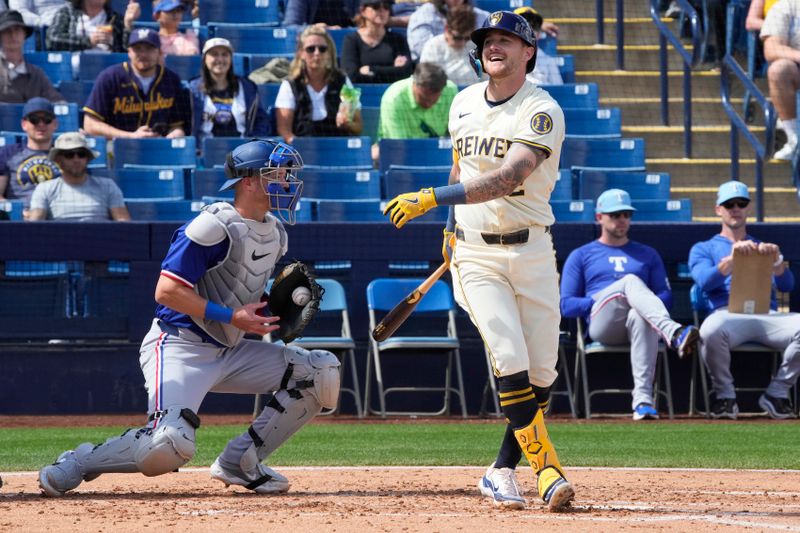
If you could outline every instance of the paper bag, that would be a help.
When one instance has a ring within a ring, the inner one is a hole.
[[[732,313],[757,314],[767,314],[770,309],[770,299],[772,284],[772,275],[775,256],[758,254],[746,255],[734,252],[731,285],[730,290],[728,311]]]

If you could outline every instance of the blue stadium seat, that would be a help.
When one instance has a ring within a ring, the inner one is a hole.
[[[43,35],[41,28],[35,27],[33,33],[29,37],[25,39],[23,46],[23,53],[27,55],[28,53],[33,52],[40,51],[45,49]]]
[[[132,139],[122,138],[114,140],[114,149],[113,168],[132,168],[153,167],[157,168],[172,167],[196,167],[196,149],[194,136],[173,139],[161,138],[154,138]]]
[[[78,108],[81,109],[85,103],[94,86],[94,81],[80,80],[73,80],[71,81],[63,81],[58,85],[58,90],[65,99],[68,102],[77,104]]]
[[[37,66],[43,70],[51,82],[55,85],[63,81],[70,81],[74,79],[74,75],[71,60],[72,56],[72,52],[25,52],[25,61]]]
[[[567,130],[566,135],[570,137],[587,138],[617,138],[621,137],[621,114],[619,108],[599,109],[563,108]]]
[[[560,168],[565,168],[595,170],[608,170],[641,171],[645,170],[645,144],[642,138],[604,139],[576,139],[567,137],[564,142],[561,153]]]
[[[198,213],[204,204],[201,202],[189,200],[161,200],[134,198],[126,198],[125,201],[129,211],[133,220],[166,221],[178,221],[185,222],[195,217]]]
[[[0,130],[6,132],[18,132],[22,131],[21,124],[23,104],[16,104],[4,103],[0,105]]]
[[[334,42],[336,49],[337,57],[341,57],[343,42],[346,35],[350,33],[354,33],[357,29],[353,27],[348,28],[344,28],[328,29],[327,31],[331,37]],[[392,28],[393,33],[397,28]]]
[[[377,141],[377,137],[380,115],[380,107],[362,107],[361,112],[363,124],[362,134],[370,137],[373,143]]]
[[[449,138],[427,138],[425,139],[381,139],[380,144],[379,168],[383,172],[388,171],[392,166],[407,167],[451,167],[453,162],[452,155],[452,144]]]
[[[275,26],[279,25],[282,19],[279,2],[275,0],[226,0],[222,2],[218,0],[199,0],[200,24],[224,23],[256,25],[270,25]]]
[[[89,164],[89,169],[95,169],[95,171],[108,168],[108,157],[107,138],[100,136],[86,136],[88,146],[100,154],[98,157],[92,160]]]
[[[79,114],[77,105],[72,103],[67,104],[54,104],[54,111],[59,123],[56,132],[61,133],[69,131],[75,131],[79,129]],[[24,104],[11,104],[5,103],[0,105],[0,131],[13,132],[22,132],[21,122]]]
[[[348,167],[352,169],[358,169],[371,170],[373,166],[371,156],[371,140],[367,137],[298,137],[294,139],[293,145],[300,153],[306,166],[331,167]]]
[[[537,40],[537,46],[538,48],[552,57],[557,57],[557,39],[541,31],[539,38]]]
[[[4,132],[0,131],[0,147],[16,143],[21,141],[24,136],[25,135],[15,131],[13,132]]]
[[[517,8],[524,6],[532,6],[533,4],[531,0],[475,0],[474,6],[490,13],[501,10],[512,11]]]
[[[317,200],[310,200],[301,198],[296,207],[295,212],[295,222],[309,222],[315,219],[313,213],[316,209]],[[233,203],[233,194],[229,197],[220,192],[215,195],[202,196],[201,205],[209,205],[218,202],[224,202]],[[272,213],[278,218],[283,221],[280,214]]]
[[[94,53],[84,52],[80,54],[80,62],[77,79],[81,80],[94,81],[103,70],[113,65],[119,64],[128,60],[128,53]]]
[[[577,184],[577,198],[596,199],[603,191],[613,188],[618,188],[627,191],[635,201],[648,199],[657,200],[667,200],[670,196],[670,175],[665,173],[626,172],[582,170],[576,172]]]
[[[280,87],[280,83],[268,83],[266,84],[262,84],[257,86],[261,100],[264,104],[265,109],[273,107]]]
[[[203,139],[201,147],[202,161],[202,166],[206,168],[220,167],[224,166],[226,157],[228,153],[238,146],[247,142],[249,140],[239,137],[208,137]]]
[[[428,168],[416,170],[396,168],[388,170],[384,175],[384,198],[391,199],[400,194],[413,191],[417,191],[424,187],[434,187],[447,185],[450,172],[450,167],[440,167],[436,169]]]
[[[562,108],[587,108],[594,109],[598,108],[599,102],[599,95],[597,83],[566,83],[563,85],[544,85],[540,87],[545,90],[557,101]]]
[[[19,221],[23,220],[23,204],[22,200],[0,200],[0,211],[3,211],[8,216],[9,220]]]
[[[690,199],[685,199],[661,200],[633,200],[633,207],[636,208],[635,218],[637,222],[647,221],[670,222],[692,222],[692,204]]]
[[[79,111],[77,104],[73,103],[61,104],[54,104],[54,111],[59,123],[56,132],[60,133],[76,131],[80,128]]]
[[[26,342],[30,341],[26,331],[27,322],[34,316],[41,320],[64,318],[69,316],[72,308],[69,287],[69,275],[67,262],[16,261],[5,261],[3,272],[0,276],[0,300],[5,304],[0,306],[0,317],[4,325],[0,334],[2,338],[27,337]]]
[[[564,83],[575,83],[575,71],[574,56],[570,54],[565,55],[560,55],[556,56],[556,62],[557,64]]]
[[[574,196],[573,191],[573,176],[571,170],[567,169],[560,169],[555,186],[551,194],[550,199],[552,201],[568,201],[572,200]]]
[[[237,53],[246,54],[266,54],[291,58],[295,54],[296,40],[300,30],[296,28],[266,28],[254,26],[238,25],[209,25],[211,33],[216,37],[222,37],[228,39]],[[227,3],[220,2],[224,7]]]
[[[358,84],[355,86],[361,89],[360,101],[361,101],[362,107],[380,107],[380,103],[384,92],[388,88],[389,84]]]
[[[167,199],[176,200],[185,198],[186,182],[191,183],[191,177],[192,169],[116,169],[114,174],[115,180],[122,191],[124,197],[148,199]]]
[[[177,74],[181,80],[186,81],[190,80],[195,77],[199,76],[201,72],[201,64],[202,58],[198,55],[190,55],[186,56],[178,55],[167,55],[165,58],[165,66]],[[238,71],[234,68],[235,72],[241,73],[243,71]]]
[[[217,168],[203,169],[197,168],[192,176],[191,199],[199,200],[206,196],[217,196],[232,199],[234,194],[232,190],[221,192],[219,190],[222,185],[227,179],[223,168]]]
[[[557,223],[564,222],[592,222],[595,220],[594,215],[594,202],[590,200],[580,200],[562,201],[552,200],[550,203]]]
[[[316,200],[316,220],[326,222],[389,221],[382,213],[382,203],[378,200]]]
[[[304,169],[299,175],[303,182],[303,197],[309,199],[316,199],[331,200],[335,199],[352,200],[380,200],[381,196],[380,174],[374,170],[328,170],[320,171]]]

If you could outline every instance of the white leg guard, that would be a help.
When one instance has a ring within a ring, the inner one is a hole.
[[[321,406],[330,409],[335,408],[338,400],[340,385],[339,361],[333,353],[322,350],[315,350],[309,351],[298,347],[288,346],[284,353],[287,361],[287,374],[284,378],[282,389],[298,389],[307,391],[313,395]]]

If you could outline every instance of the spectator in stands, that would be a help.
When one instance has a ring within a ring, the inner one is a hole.
[[[360,105],[350,109],[342,101],[341,91],[344,86],[352,87],[352,83],[337,66],[335,44],[325,29],[319,26],[309,26],[299,35],[296,53],[291,65],[288,79],[282,82],[275,101],[277,128],[278,132],[287,143],[291,144],[296,136],[338,136],[359,135],[363,128]]]
[[[387,24],[390,16],[391,0],[361,0],[359,12],[355,19],[358,30],[345,36],[341,57],[341,64],[350,79],[355,83],[390,83],[408,77],[414,69],[405,37],[387,30]]]
[[[588,324],[588,334],[592,339],[610,345],[631,343],[630,354],[634,384],[632,404],[634,420],[656,419],[660,416],[654,406],[653,390],[660,337],[682,357],[696,351],[700,333],[695,326],[683,326],[671,319],[668,310],[672,303],[672,295],[663,262],[657,251],[650,247],[629,239],[628,234],[635,209],[627,192],[620,189],[608,189],[597,198],[596,217],[601,233],[597,240],[573,250],[566,260],[561,279],[561,312],[563,316],[586,320]]]
[[[111,179],[93,176],[87,172],[88,163],[100,155],[89,148],[85,135],[78,132],[69,132],[59,136],[50,152],[50,158],[61,168],[62,174],[60,178],[51,180],[37,186],[31,200],[31,211],[29,219],[34,221],[47,219],[73,221],[100,221],[105,220],[126,221],[131,219],[124,202],[121,190]]]
[[[229,41],[223,38],[211,38],[204,44],[202,58],[201,75],[190,82],[193,105],[193,133],[199,142],[205,137],[263,137],[270,134],[269,118],[262,104],[256,85],[249,79],[235,75],[233,68],[233,48]]]
[[[421,5],[409,18],[407,37],[412,59],[418,60],[426,43],[434,37],[444,33],[447,11],[461,5],[471,5],[470,0],[432,0],[431,2]],[[475,28],[481,27],[489,14],[483,10],[473,7],[475,14]]]
[[[283,26],[301,26],[319,24],[327,28],[341,28],[353,26],[353,19],[358,14],[359,0],[288,0],[286,4],[286,10],[283,22]]]
[[[436,64],[444,70],[448,79],[457,85],[468,85],[479,80],[469,61],[469,51],[476,47],[469,37],[475,26],[475,11],[468,5],[462,5],[449,10],[447,14],[445,28],[443,33],[432,38],[424,45],[420,58],[420,62]]]
[[[134,23],[141,15],[141,8],[135,0],[130,0],[123,17],[110,7],[108,0],[70,0],[68,4],[57,12],[51,26],[47,28],[46,43],[48,50],[59,51],[123,52]]]
[[[563,85],[563,79],[558,67],[557,58],[550,56],[542,48],[537,48],[536,64],[534,70],[527,74],[527,78],[534,83],[538,85]],[[539,39],[540,34],[543,30],[544,20],[541,14],[531,7],[525,6],[514,10],[515,13],[521,15],[529,23],[534,34],[534,38]]]
[[[784,0],[776,3],[769,10],[760,33],[764,46],[764,56],[769,63],[768,74],[770,96],[778,115],[778,127],[786,133],[787,141],[783,147],[774,154],[774,159],[791,161],[797,151],[798,141],[798,125],[796,103],[796,93],[800,86],[800,28],[797,23],[800,18],[800,0]]]
[[[746,223],[749,212],[750,196],[746,185],[738,181],[729,181],[720,186],[717,194],[716,213],[721,219],[721,232],[709,240],[697,243],[690,250],[689,263],[693,280],[705,293],[713,310],[703,323],[700,330],[703,343],[700,352],[710,375],[715,398],[711,407],[711,417],[736,419],[739,410],[734,389],[734,381],[730,369],[730,351],[747,342],[755,342],[783,352],[783,361],[758,403],[773,419],[796,418],[789,399],[790,389],[796,384],[800,370],[800,313],[777,313],[775,289],[786,292],[793,290],[795,278],[785,262],[777,244],[761,242],[747,233]],[[772,311],[768,314],[729,313],[727,309],[731,284],[734,250],[746,254],[760,254],[774,257],[771,307]]]
[[[726,53],[726,10],[729,0],[689,0],[689,3],[694,7],[704,24],[705,38],[707,45],[703,61],[712,64],[714,69],[718,69],[722,59]],[[707,15],[707,20],[702,19]]]
[[[100,73],[84,107],[84,130],[91,135],[100,135],[108,138],[125,137],[131,138],[164,137],[172,138],[185,136],[187,132],[191,132],[192,117],[189,91],[184,88],[178,75],[159,64],[160,39],[157,33],[150,29],[136,29],[130,35],[128,51],[129,61],[109,67]]]
[[[36,27],[47,27],[52,25],[57,12],[69,2],[66,0],[9,0],[8,4],[10,9],[19,11],[23,17],[26,24]]]
[[[32,34],[33,28],[24,24],[21,14],[13,10],[0,13],[0,69],[0,102],[7,103],[23,103],[34,97],[43,97],[53,101],[63,101],[63,97],[56,90],[42,69],[25,61],[23,49],[25,39]]]
[[[190,29],[184,32],[179,31],[179,26],[183,18],[186,8],[185,3],[181,0],[160,0],[153,9],[153,17],[159,24],[159,35],[161,42],[161,51],[162,57],[168,55],[197,55],[200,51],[198,38],[194,31]]]
[[[54,134],[58,126],[58,121],[54,113],[53,104],[44,98],[37,97],[28,101],[24,106],[21,127],[26,135],[25,141],[0,147],[0,199],[18,199],[23,201],[23,217],[28,219],[30,200],[36,185],[60,177],[61,172],[58,166],[48,158]]]

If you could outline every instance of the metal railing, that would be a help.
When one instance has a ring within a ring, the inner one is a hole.
[[[650,10],[651,16],[659,32],[659,54],[661,90],[661,116],[663,125],[669,125],[669,85],[667,55],[667,43],[671,44],[683,60],[684,144],[684,154],[687,159],[692,157],[692,129],[691,76],[692,68],[700,63],[702,56],[702,50],[703,32],[699,17],[696,11],[687,0],[676,0],[684,14],[688,18],[691,30],[692,52],[688,51],[681,41],[661,19],[658,9],[658,0],[650,0]]]
[[[728,54],[724,57],[721,67],[721,89],[722,105],[731,122],[731,179],[739,180],[739,133],[743,136],[753,148],[756,160],[755,169],[756,203],[756,213],[758,222],[762,222],[764,217],[764,195],[763,168],[764,162],[774,153],[775,128],[777,117],[773,104],[769,101],[732,56]],[[731,75],[735,76],[743,85],[747,94],[760,106],[763,112],[765,126],[763,143],[749,129],[745,117],[739,114],[731,101]]]
[[[624,70],[624,0],[616,0],[616,65],[618,70]],[[603,45],[605,41],[604,34],[604,0],[596,0],[596,21],[597,43]]]

